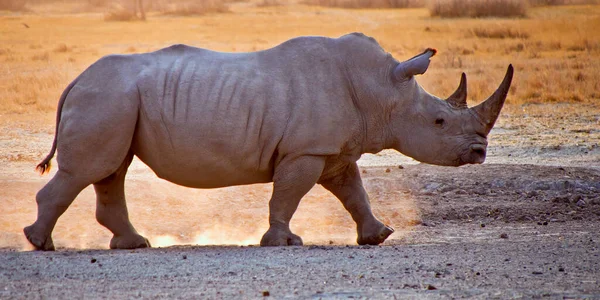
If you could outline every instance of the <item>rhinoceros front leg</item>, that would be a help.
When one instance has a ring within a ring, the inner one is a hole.
[[[289,159],[285,159],[274,169],[273,186],[273,193],[269,205],[269,220],[270,228],[263,236],[260,243],[261,246],[275,246],[302,245],[302,240],[299,236],[292,233],[289,227],[289,223],[300,202],[301,198],[315,185],[321,174],[325,164],[325,159],[317,156],[302,156]]]
[[[367,193],[364,189],[356,163],[352,163],[345,168],[342,172],[319,183],[334,194],[342,203],[347,211],[349,212],[356,223],[358,236],[357,243],[361,245],[376,245],[384,242],[387,237],[395,231],[381,222],[373,215]]]

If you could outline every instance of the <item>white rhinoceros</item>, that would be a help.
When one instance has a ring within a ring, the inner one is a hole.
[[[358,244],[380,244],[394,231],[372,215],[368,197],[363,187],[356,162],[363,153],[374,153],[391,148],[425,163],[453,166],[484,162],[488,135],[501,110],[511,83],[513,68],[509,66],[504,80],[492,96],[474,108],[466,106],[466,78],[463,73],[458,90],[444,101],[419,87],[414,75],[425,73],[435,49],[429,49],[407,61],[399,62],[383,50],[374,39],[355,32],[335,39],[323,37],[299,37],[267,50],[250,53],[223,53],[181,45],[175,45],[152,53],[128,55],[110,55],[97,61],[72,82],[63,93],[58,104],[56,136],[50,153],[37,167],[43,173],[48,170],[53,155],[57,149],[59,170],[47,185],[37,193],[38,214],[36,222],[24,229],[26,237],[39,250],[53,250],[52,232],[57,220],[86,186],[93,184],[97,195],[96,221],[113,232],[110,248],[129,248],[150,247],[148,240],[137,233],[128,218],[124,192],[125,175],[134,155],[150,167],[159,177],[177,184],[197,188],[215,188],[236,185],[273,182],[273,192],[269,205],[269,228],[260,241],[263,246],[302,245],[302,239],[290,231],[289,223],[302,197],[318,182],[339,198],[357,224]]]

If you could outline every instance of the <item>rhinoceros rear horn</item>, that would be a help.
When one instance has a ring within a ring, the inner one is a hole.
[[[486,126],[486,131],[489,133],[498,117],[507,96],[511,83],[514,69],[511,63],[508,68],[505,76],[502,82],[496,91],[487,99],[483,102],[476,106],[472,108],[485,124]]]
[[[467,108],[467,101],[466,103],[467,95],[467,83],[466,74],[462,72],[461,80],[459,86],[455,92],[449,97],[446,100],[450,105],[456,108]]]
[[[437,49],[428,48],[422,53],[406,61],[399,63],[395,68],[393,72],[394,77],[398,80],[402,81],[411,78],[412,76],[425,73],[429,65],[430,61],[429,59],[437,53]]]

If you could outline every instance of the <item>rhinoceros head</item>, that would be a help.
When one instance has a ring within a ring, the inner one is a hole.
[[[466,101],[467,95],[467,83],[466,76],[463,72],[458,89],[449,97],[444,100],[430,94],[423,89],[414,79],[414,75],[423,74],[429,65],[429,58],[437,52],[433,49],[428,49],[423,53],[406,61],[400,63],[394,68],[392,76],[398,92],[394,102],[403,105],[396,105],[393,109],[390,118],[392,135],[394,136],[393,148],[422,162],[440,165],[454,166],[483,163],[486,157],[487,137],[493,126],[505,101],[511,82],[513,74],[513,68],[510,64],[504,79],[497,90],[486,100],[477,106],[469,108]]]

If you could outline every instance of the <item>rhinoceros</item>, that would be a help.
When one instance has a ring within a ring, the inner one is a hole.
[[[51,160],[57,149],[59,169],[54,176],[37,194],[38,215],[36,222],[23,229],[28,241],[38,250],[55,250],[51,234],[58,219],[86,186],[93,184],[97,197],[96,220],[113,233],[109,248],[131,249],[151,246],[149,241],[135,230],[128,217],[124,191],[124,180],[129,165],[135,155],[161,178],[180,185],[196,188],[216,188],[237,185],[274,182],[269,206],[269,228],[260,241],[261,246],[303,245],[302,239],[290,231],[289,223],[302,197],[317,183],[338,197],[357,225],[357,244],[381,244],[394,230],[373,216],[368,198],[356,163],[363,153],[376,153],[384,149],[393,149],[424,163],[449,166],[483,163],[486,157],[487,139],[505,101],[512,80],[513,68],[510,64],[501,85],[487,100],[472,108],[467,107],[466,77],[463,72],[458,89],[445,100],[429,94],[415,81],[415,76],[425,72],[437,50],[429,49],[406,61],[397,61],[372,38],[358,32],[334,38],[312,36],[294,38],[270,49],[249,53],[222,53],[178,44],[151,53],[127,55],[111,55],[101,58],[68,85],[59,100],[55,136],[50,154],[37,166],[41,174],[49,170]]]

